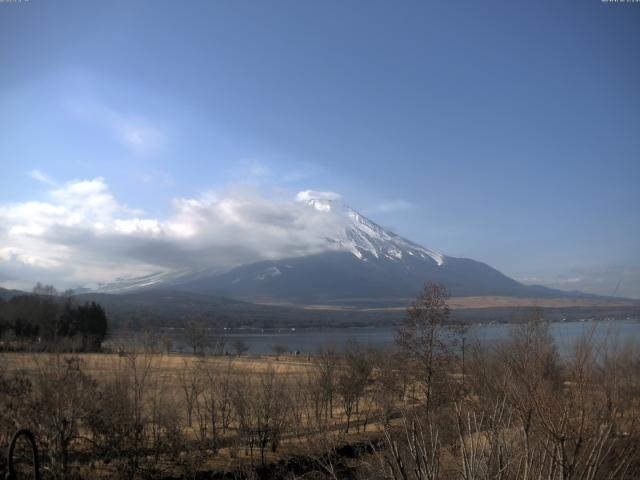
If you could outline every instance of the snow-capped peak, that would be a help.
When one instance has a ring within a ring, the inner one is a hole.
[[[417,245],[383,228],[346,205],[339,201],[340,196],[331,192],[325,192],[303,191],[296,196],[296,200],[303,202],[317,210],[331,216],[329,224],[333,231],[326,232],[325,239],[336,248],[347,250],[361,260],[366,260],[367,254],[377,258],[386,258],[399,261],[406,257],[430,258],[440,266],[444,263],[445,257],[438,252]]]
[[[341,198],[340,194],[334,192],[305,190],[300,192],[296,195],[296,201],[306,203],[321,211],[327,212],[331,211],[331,204],[337,201]]]
[[[339,200],[343,197],[339,193],[327,191],[320,191],[307,190],[299,192],[296,196],[296,200],[304,202],[312,200],[317,200],[334,201]]]
[[[410,267],[410,263],[417,260],[432,261],[439,266],[445,263],[446,257],[438,252],[423,247],[401,237],[375,223],[343,203],[340,195],[332,192],[313,191],[307,190],[297,194],[296,200],[301,203],[302,208],[309,208],[308,224],[313,227],[306,230],[312,234],[316,253],[327,251],[346,251],[364,262],[398,262]],[[128,278],[119,278],[112,282],[101,284],[87,285],[80,290],[108,293],[129,292],[145,288],[170,288],[174,286],[221,274],[228,269],[221,267],[204,265],[199,269],[187,268],[183,270],[165,270],[145,275]],[[278,268],[271,266],[255,274],[254,280],[266,280],[286,274]],[[280,258],[269,258],[269,260],[277,260]],[[303,209],[302,215],[307,215]]]

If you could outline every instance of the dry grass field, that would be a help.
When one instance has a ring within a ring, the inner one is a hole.
[[[202,356],[179,354],[153,354],[144,357],[151,362],[152,373],[158,373],[171,383],[177,381],[181,372],[192,367],[197,364],[204,364],[222,368],[231,366],[234,373],[239,375],[254,374],[271,370],[288,377],[302,374],[314,368],[314,363],[304,361],[304,357],[281,355],[278,360],[273,356],[228,356],[224,357],[214,356]],[[67,354],[16,352],[2,352],[0,356],[5,371],[9,373],[19,371],[35,373],[40,367],[48,365],[61,357],[75,356],[83,361],[87,373],[98,378],[111,373],[124,363],[128,361],[126,356],[110,353],[87,353]],[[139,354],[140,362],[143,354]]]
[[[67,360],[78,359],[83,373],[101,385],[116,385],[124,379],[131,383],[129,396],[139,388],[142,399],[141,415],[149,436],[158,436],[157,443],[162,449],[173,440],[159,437],[179,436],[181,446],[187,450],[176,458],[155,457],[155,467],[165,474],[181,476],[192,471],[244,471],[262,463],[271,463],[296,456],[319,455],[337,445],[364,441],[372,434],[379,433],[379,425],[362,417],[373,415],[372,401],[362,401],[359,413],[350,413],[350,431],[346,432],[346,414],[336,391],[329,414],[323,413],[327,419],[327,427],[318,429],[318,411],[312,413],[313,397],[318,395],[318,390],[310,391],[317,384],[319,365],[298,356],[228,356],[222,357],[148,353],[123,354],[89,353],[71,354],[7,352],[0,354],[0,371],[5,377],[26,378],[36,386],[66,376]],[[91,476],[111,477],[114,473],[113,466],[99,460],[91,462]],[[279,416],[277,444],[270,437],[273,425],[261,424],[268,415]],[[259,452],[259,429],[266,429],[264,441],[273,443],[271,448],[262,447],[262,459]],[[242,396],[260,398],[252,404],[242,405]],[[92,437],[88,427],[83,427],[80,437]],[[83,442],[73,444],[75,452],[83,452]],[[264,400],[271,412],[261,410],[260,400]],[[232,408],[251,410],[244,413],[231,413]],[[226,408],[228,425],[223,426]],[[217,432],[213,432],[212,427],[217,421]],[[142,458],[140,463],[149,462],[150,458]],[[167,425],[167,415],[173,423]],[[101,395],[98,387],[94,395]],[[212,455],[211,444],[216,444]],[[246,433],[246,427],[255,430]],[[80,470],[87,472],[85,464]]]
[[[448,299],[448,305],[453,309],[483,309],[506,308],[530,308],[534,307],[543,308],[611,307],[622,307],[637,306],[639,302],[617,298],[613,299],[601,298],[573,298],[569,297],[553,298],[541,298],[494,296],[468,296],[466,297],[452,297]],[[402,306],[394,307],[378,307],[364,308],[349,306],[328,305],[318,304],[304,306],[305,310],[336,311],[354,311],[371,312],[378,311],[382,312],[405,311],[406,307]],[[268,305],[293,305],[282,303],[271,303]],[[407,304],[411,303],[411,299],[407,299]]]
[[[570,478],[626,480],[640,476],[640,349],[635,342],[619,344],[586,336],[576,344],[570,358],[558,356],[547,323],[536,317],[514,329],[508,342],[492,348],[470,345],[464,358],[441,347],[446,334],[438,324],[420,323],[421,330],[406,327],[395,352],[377,352],[349,344],[342,353],[324,351],[310,358],[288,355],[259,357],[166,355],[139,347],[119,354],[0,353],[0,445],[4,446],[17,427],[35,430],[49,478],[116,478],[129,479],[208,478],[232,471],[235,478],[362,478],[384,480],[503,478],[509,480],[532,478],[529,472],[548,472],[535,478],[554,480]],[[368,447],[351,457],[342,453],[362,444]]]

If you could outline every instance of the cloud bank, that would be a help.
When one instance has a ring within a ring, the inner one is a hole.
[[[47,194],[48,200],[43,202],[33,201],[0,205],[0,284],[14,287],[29,287],[37,281],[46,281],[61,287],[77,287],[88,283],[110,281],[116,278],[142,275],[162,271],[199,268],[227,269],[248,262],[318,253],[333,247],[325,240],[324,233],[339,227],[335,218],[311,206],[308,201],[314,198],[339,199],[339,195],[332,192],[299,192],[296,200],[268,198],[254,190],[236,188],[220,193],[209,192],[196,198],[173,199],[171,213],[165,218],[150,218],[143,211],[124,205],[116,199],[103,178],[89,180],[72,181],[60,186],[43,182],[53,187]]]
[[[38,281],[54,284],[59,288],[74,288],[94,283],[167,271],[210,269],[222,271],[245,263],[313,254],[336,248],[336,244],[326,240],[327,232],[335,232],[345,228],[340,217],[327,214],[326,202],[339,200],[341,196],[334,192],[305,190],[298,193],[293,199],[269,197],[252,188],[231,188],[221,192],[209,192],[193,198],[177,198],[172,201],[169,214],[162,218],[149,217],[141,210],[124,204],[116,198],[103,178],[58,183],[41,171],[33,170],[29,174],[47,188],[46,201],[30,201],[0,204],[0,286],[29,289]],[[525,283],[545,284],[550,287],[637,298],[640,281],[640,269],[628,266],[570,271],[568,275],[546,278],[520,278]],[[391,202],[392,208],[378,210],[394,211],[405,205],[398,202]]]

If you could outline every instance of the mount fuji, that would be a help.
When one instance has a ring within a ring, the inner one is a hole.
[[[484,263],[470,259],[451,257],[412,242],[384,228],[337,200],[315,196],[310,192],[301,192],[296,198],[314,213],[322,215],[324,228],[322,232],[325,247],[322,252],[304,256],[295,256],[246,264],[222,272],[210,269],[165,272],[138,278],[124,279],[92,289],[97,292],[118,293],[152,289],[168,289],[220,296],[255,302],[304,304],[378,306],[404,305],[415,296],[425,282],[443,283],[453,296],[563,297],[583,295],[555,290],[540,286],[530,286],[519,283]]]

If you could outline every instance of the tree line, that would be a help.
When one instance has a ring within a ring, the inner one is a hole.
[[[69,290],[59,294],[54,287],[38,283],[34,288],[32,294],[15,296],[4,302],[0,299],[0,337],[3,349],[15,349],[32,348],[39,345],[43,348],[54,346],[71,348],[78,351],[98,351],[108,332],[108,321],[105,311],[99,304],[92,302],[78,304],[74,301],[73,292]]]

